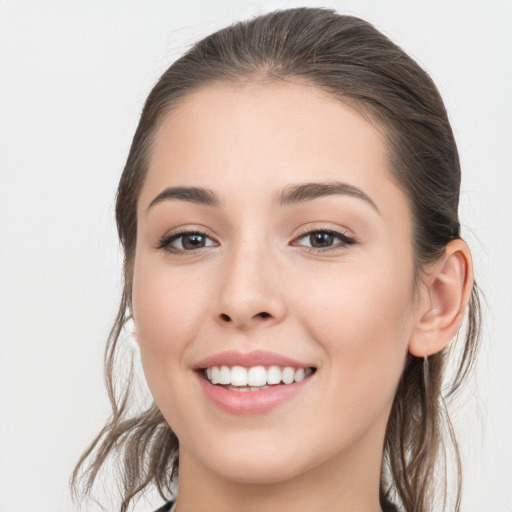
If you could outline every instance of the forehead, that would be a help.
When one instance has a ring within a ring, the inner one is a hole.
[[[203,186],[220,191],[221,195],[236,196],[248,192],[254,196],[272,188],[276,190],[292,183],[341,180],[366,191],[371,196],[385,193],[400,194],[388,169],[387,149],[383,132],[354,109],[314,86],[287,82],[257,83],[212,84],[187,95],[163,120],[157,132],[151,152],[149,170],[141,197],[141,205],[148,205],[155,195],[168,186],[177,185]]]

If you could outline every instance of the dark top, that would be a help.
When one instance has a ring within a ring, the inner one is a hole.
[[[387,501],[381,501],[381,504],[383,512],[398,512],[396,508],[393,504],[386,500]],[[169,502],[154,512],[168,512],[171,508],[173,506],[174,502]]]
[[[169,502],[154,512],[166,512],[170,510],[174,503],[175,502]]]

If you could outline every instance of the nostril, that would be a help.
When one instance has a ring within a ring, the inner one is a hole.
[[[221,314],[221,316],[220,314],[221,318],[227,322],[230,321],[230,317],[229,316],[225,314]]]
[[[260,315],[262,318],[266,318],[270,316],[270,314],[266,312],[261,312]]]

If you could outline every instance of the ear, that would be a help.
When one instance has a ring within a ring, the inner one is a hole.
[[[139,350],[140,344],[136,326],[135,324],[135,320],[132,313],[131,315],[130,313],[128,328],[128,330],[130,334],[130,342],[133,347]]]
[[[451,241],[447,246],[444,257],[429,268],[423,281],[417,308],[415,326],[409,344],[409,353],[418,357],[428,356],[437,353],[447,346],[456,334],[462,322],[472,289],[473,281],[473,269],[471,253],[466,243],[460,239]]]
[[[140,344],[138,336],[136,331],[134,330],[131,334],[129,340],[130,345],[135,354],[140,354]]]

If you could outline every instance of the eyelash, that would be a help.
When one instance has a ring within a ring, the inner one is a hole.
[[[318,229],[304,231],[297,236],[295,240],[299,240],[306,237],[306,236],[321,233],[331,235],[341,240],[337,245],[323,248],[308,247],[301,246],[304,251],[310,253],[322,253],[335,250],[347,246],[355,245],[357,242],[352,238],[341,232],[328,228],[316,228]],[[194,249],[180,249],[170,246],[171,243],[185,236],[197,235],[212,239],[206,233],[196,230],[192,230],[190,231],[184,231],[164,235],[157,244],[156,248],[161,249],[172,254],[190,254],[188,255],[195,254],[207,247],[202,247]]]
[[[308,247],[302,246],[302,249],[309,253],[319,253],[333,251],[339,249],[343,247],[354,245],[358,242],[350,237],[343,232],[334,230],[330,228],[324,228],[320,227],[312,230],[308,229],[300,232],[296,238],[297,241],[308,236],[321,233],[330,235],[337,238],[341,241],[336,245],[322,248]]]

